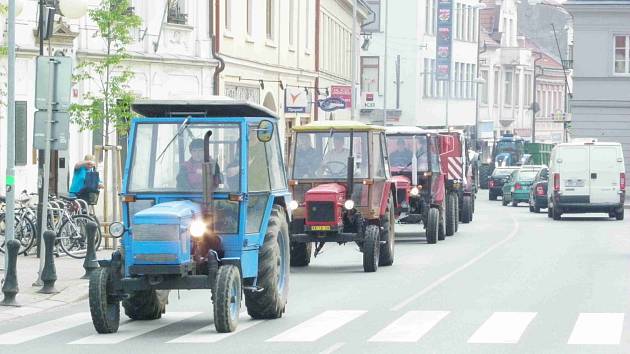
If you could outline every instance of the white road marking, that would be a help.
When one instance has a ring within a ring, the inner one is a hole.
[[[624,318],[624,313],[581,313],[578,318],[567,344],[605,344],[614,345],[620,343],[622,333]]]
[[[20,344],[28,341],[63,331],[86,323],[91,322],[90,314],[86,312],[82,312],[42,323],[10,332],[0,335],[0,345]]]
[[[485,321],[469,339],[467,343],[502,343],[511,344],[518,343],[523,333],[537,314],[534,312],[495,312]]]
[[[271,342],[313,342],[361,316],[367,311],[353,310],[330,310],[322,313],[266,341]]]
[[[512,230],[506,238],[496,243],[483,252],[461,266],[441,277],[420,291],[404,300],[390,309],[393,311],[398,311],[432,290],[467,268],[471,266],[499,247],[512,239],[517,235],[520,225],[513,215],[512,218],[514,225]]]
[[[163,315],[161,319],[149,321],[130,321],[120,326],[120,327],[117,333],[109,334],[97,334],[90,336],[72,342],[69,344],[116,344],[124,341],[150,332],[183,320],[200,314],[202,312],[171,312]]]
[[[337,351],[342,348],[345,344],[344,342],[340,342],[335,344],[321,352],[318,354],[331,354]]]
[[[237,328],[234,332],[228,333],[220,333],[216,332],[214,324],[207,326],[185,335],[166,342],[169,343],[215,343],[245,330],[263,322],[259,320],[251,320],[248,315],[246,318],[241,318]]]
[[[427,333],[445,317],[450,313],[447,311],[409,311],[373,336],[368,340],[371,342],[416,342],[422,338]]]

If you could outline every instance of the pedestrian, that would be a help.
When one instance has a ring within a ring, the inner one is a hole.
[[[84,156],[83,160],[75,164],[72,181],[69,191],[70,196],[85,200],[89,204],[97,204],[99,189],[103,189],[103,185],[101,182],[95,168],[96,166],[95,157],[89,154]]]

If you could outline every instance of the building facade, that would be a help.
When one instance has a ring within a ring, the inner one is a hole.
[[[477,1],[453,1],[453,29],[451,81],[438,81],[436,75],[436,43],[438,0],[416,0],[384,1],[368,1],[369,5],[380,13],[380,22],[371,27],[368,36],[370,40],[369,49],[363,51],[361,63],[362,118],[367,121],[384,123],[383,108],[386,94],[387,124],[423,126],[428,127],[444,127],[447,123],[446,111],[447,105],[447,86],[451,86],[448,103],[448,126],[471,127],[475,125],[475,101],[477,90],[475,82],[477,77],[477,49],[479,12]],[[374,99],[370,102],[366,100],[367,96]],[[387,57],[385,57],[386,46],[387,41]],[[386,12],[388,21],[384,19]]]
[[[630,20],[630,1],[614,0],[603,1],[569,0],[564,5],[574,18],[574,79],[573,97],[570,101],[572,117],[570,136],[582,138],[595,138],[601,141],[612,141],[622,143],[625,157],[630,156],[630,130],[627,129],[630,124]],[[626,171],[630,165],[630,160],[626,157]]]

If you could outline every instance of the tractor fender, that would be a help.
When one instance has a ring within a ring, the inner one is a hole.
[[[394,201],[394,205],[396,205],[395,192],[396,188],[395,186],[395,182],[391,181],[386,181],[383,188],[383,192],[381,198],[379,212],[379,217],[383,216],[384,215],[386,210],[389,197],[389,195],[393,195]]]

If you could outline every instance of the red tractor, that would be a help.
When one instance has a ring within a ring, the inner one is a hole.
[[[291,148],[290,177],[289,183],[293,198],[289,206],[292,211],[290,230],[291,266],[308,266],[314,249],[315,258],[326,243],[344,244],[355,241],[363,255],[363,267],[365,272],[375,272],[379,266],[390,266],[394,260],[394,233],[396,196],[387,161],[384,128],[351,121],[320,121],[294,128],[293,144]]]
[[[451,131],[449,132],[440,132],[439,136],[440,146],[440,153],[442,169],[445,173],[444,177],[447,194],[447,207],[457,209],[458,221],[465,223],[471,222],[473,218],[474,208],[474,201],[476,194],[476,185],[472,165],[469,160],[468,151],[467,147],[468,143],[462,131]],[[457,231],[457,222],[455,222],[454,226]],[[451,207],[449,203],[454,203],[455,205]]]
[[[390,169],[396,184],[396,211],[399,223],[423,223],[426,233],[427,242],[433,244],[447,236],[453,235],[455,231],[452,224],[456,217],[456,209],[450,208],[445,197],[445,180],[440,162],[440,149],[439,135],[420,128],[409,126],[387,127],[387,135]]]

